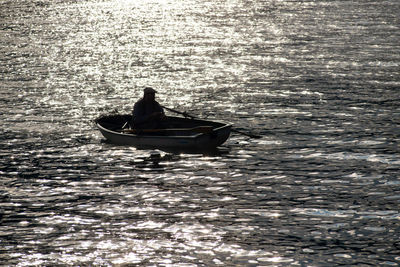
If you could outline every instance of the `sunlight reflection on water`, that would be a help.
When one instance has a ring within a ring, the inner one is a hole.
[[[45,1],[2,2],[0,6],[8,16],[3,16],[1,65],[0,116],[3,125],[0,155],[6,159],[0,163],[0,239],[3,245],[0,251],[0,262],[18,266],[51,265],[233,266],[342,265],[398,265],[399,178],[398,135],[394,126],[399,119],[397,93],[398,77],[393,75],[399,66],[397,20],[399,1],[368,2],[356,1],[198,1],[152,0],[130,1]],[[93,126],[93,119],[103,113],[131,111],[134,101],[141,96],[143,86],[154,86],[159,91],[158,99],[164,104],[203,118],[230,121],[241,131],[257,131],[261,140],[234,133],[222,149],[212,154],[173,154],[158,150],[141,150],[131,147],[115,146],[104,141]]]

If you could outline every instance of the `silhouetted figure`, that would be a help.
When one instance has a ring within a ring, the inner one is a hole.
[[[160,105],[155,99],[155,95],[156,91],[150,87],[145,87],[143,98],[136,102],[133,109],[133,127],[137,129],[152,129],[163,128],[166,117],[164,113],[163,109]]]

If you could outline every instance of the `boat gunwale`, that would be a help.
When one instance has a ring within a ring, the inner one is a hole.
[[[213,128],[211,133],[198,133],[191,135],[177,135],[173,136],[169,135],[149,135],[141,134],[127,133],[111,130],[107,128],[102,126],[98,120],[101,118],[99,118],[95,120],[96,124],[97,127],[101,130],[117,135],[128,137],[142,138],[155,139],[194,139],[198,138],[203,135],[210,134],[220,131],[226,128],[231,128],[232,124],[227,123],[219,121],[210,121],[198,119],[188,119],[188,120],[208,123],[215,124],[220,124],[221,126],[214,128]],[[172,118],[184,119],[186,118],[168,116]],[[125,115],[121,115],[119,116],[123,116]]]

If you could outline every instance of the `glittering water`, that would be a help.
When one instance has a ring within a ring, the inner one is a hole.
[[[400,156],[399,152],[400,90],[400,2],[396,0],[378,1],[284,1],[273,0],[177,1],[173,0],[35,1],[0,1],[0,157],[0,265],[13,266],[95,265],[182,266],[292,266],[377,265],[398,266],[400,262]],[[234,134],[218,152],[209,155],[177,154],[112,145],[105,142],[91,121],[101,114],[113,112],[129,112],[144,87],[150,85],[159,90],[158,99],[165,105],[204,118],[229,121],[239,130],[259,133],[262,140]]]

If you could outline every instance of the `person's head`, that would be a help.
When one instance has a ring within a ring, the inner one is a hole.
[[[143,97],[145,101],[150,102],[154,101],[155,99],[155,95],[156,91],[152,88],[150,87],[146,87],[144,90],[144,97]]]

